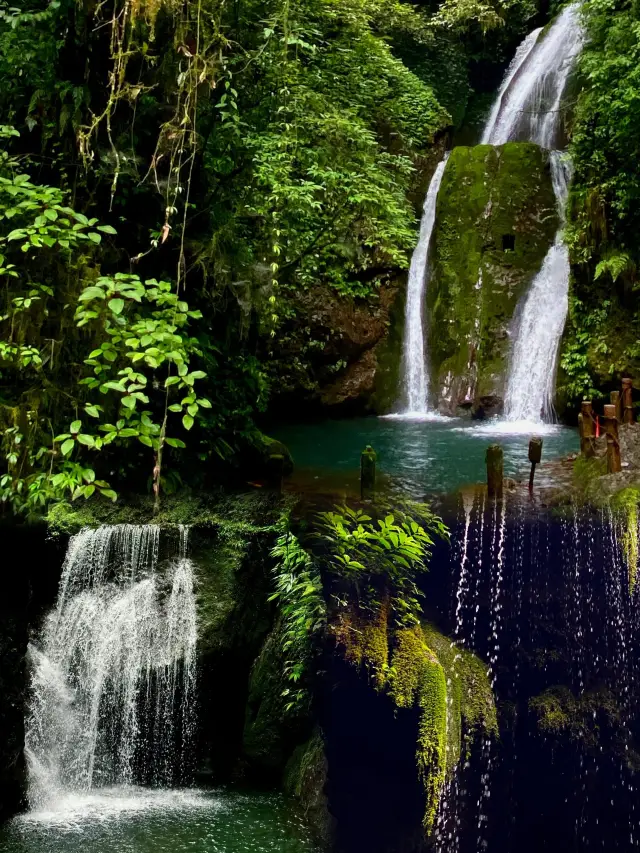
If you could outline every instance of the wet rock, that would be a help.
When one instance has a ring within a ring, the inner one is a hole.
[[[514,329],[516,308],[554,239],[557,217],[547,155],[538,146],[527,143],[509,143],[501,146],[456,147],[451,154],[439,193],[432,248],[432,274],[427,291],[427,320],[429,328],[438,330],[429,338],[432,367],[432,387],[439,393],[439,410],[454,415],[460,400],[471,399],[478,410],[484,409],[482,399],[503,398],[508,351]]]
[[[483,420],[490,417],[502,415],[504,410],[504,403],[503,398],[497,395],[489,395],[478,398],[473,405],[472,412],[472,418],[479,420]]]

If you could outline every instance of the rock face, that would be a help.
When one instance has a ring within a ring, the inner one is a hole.
[[[456,147],[451,154],[439,193],[431,254],[432,274],[427,290],[427,328],[438,331],[427,335],[431,364],[432,389],[441,412],[449,414],[463,414],[473,410],[479,413],[499,413],[503,399],[506,369],[515,311],[553,240],[558,223],[547,153],[535,145],[527,143],[508,143],[495,148],[490,146]]]

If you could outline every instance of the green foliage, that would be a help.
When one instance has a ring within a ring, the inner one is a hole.
[[[362,578],[382,580],[390,595],[392,613],[398,626],[409,627],[419,622],[421,594],[415,582],[418,574],[426,570],[435,536],[447,537],[447,530],[441,519],[431,513],[425,505],[413,504],[405,510],[396,508],[395,513],[390,512],[377,519],[360,509],[353,509],[346,505],[338,507],[333,511],[321,513],[318,520],[318,536],[327,549],[323,562],[328,570],[354,582]]]
[[[190,429],[201,407],[211,408],[210,400],[196,395],[195,383],[207,374],[190,368],[190,356],[200,354],[195,341],[186,334],[187,321],[202,316],[177,297],[169,282],[146,281],[130,275],[100,276],[85,284],[85,259],[79,256],[85,246],[99,246],[102,234],[115,234],[115,230],[69,208],[60,190],[35,184],[19,168],[18,161],[5,151],[0,161],[0,273],[5,279],[0,356],[0,413],[4,427],[3,445],[5,468],[0,479],[0,499],[17,512],[31,513],[66,495],[90,497],[96,493],[115,500],[117,492],[98,476],[88,454],[99,452],[112,443],[122,447],[134,438],[154,451],[155,484],[159,489],[160,457],[164,443],[184,448],[184,441],[166,435],[168,411],[180,413],[184,429]],[[54,288],[45,283],[60,264],[67,264],[71,274],[65,287]],[[169,406],[171,392],[182,398]],[[6,138],[16,134],[6,127],[1,133]]]
[[[284,660],[283,674],[288,683],[282,694],[286,699],[285,712],[298,712],[309,696],[302,680],[311,659],[313,638],[326,622],[326,609],[320,576],[309,553],[303,549],[295,535],[287,530],[279,536],[271,552],[275,561],[272,571],[275,583],[275,591],[268,600],[277,601],[280,617],[279,641]]]
[[[640,177],[635,165],[640,155],[640,119],[636,104],[640,95],[640,13],[637,4],[616,0],[588,0],[582,7],[588,37],[579,62],[571,151],[575,170],[570,193],[567,239],[574,268],[572,288],[579,307],[571,327],[565,360],[569,369],[569,395],[576,400],[587,387],[606,388],[609,378],[635,372],[640,364],[639,330],[635,322],[640,304],[637,291],[640,254],[637,236],[640,226]],[[595,333],[596,323],[600,347],[607,346],[607,353],[585,343],[584,337]],[[607,319],[593,322],[592,318],[606,308]]]
[[[347,592],[334,593],[337,609],[331,628],[348,662],[365,668],[376,690],[387,692],[399,709],[418,708],[419,718],[416,751],[417,770],[424,785],[426,797],[424,823],[427,833],[432,830],[446,772],[457,760],[449,744],[450,733],[455,729],[460,737],[462,707],[461,690],[480,692],[483,686],[472,678],[462,680],[463,689],[453,671],[446,674],[438,655],[428,646],[420,622],[422,597],[416,582],[418,575],[427,569],[435,536],[446,537],[448,532],[441,520],[424,505],[408,504],[376,517],[345,505],[319,515],[317,535],[323,567],[347,586]],[[483,716],[473,698],[467,702],[475,710],[469,714],[471,727],[475,726]],[[453,684],[450,698],[448,684]]]
[[[564,375],[558,390],[562,392],[571,400],[577,402],[583,399],[597,400],[602,396],[601,392],[595,387],[596,383],[592,374],[592,354],[606,357],[608,353],[608,345],[602,333],[603,325],[606,323],[610,301],[605,299],[598,307],[588,308],[582,300],[572,296],[569,305],[569,319],[566,332],[566,337],[561,356],[560,365]],[[613,371],[609,366],[609,373]]]
[[[416,705],[420,710],[416,755],[419,774],[425,786],[426,800],[424,819],[425,831],[430,832],[434,825],[440,795],[445,781],[447,768],[447,683],[444,671],[437,658],[425,643],[421,628],[415,627],[397,631],[390,672],[390,694],[398,708],[410,708]]]

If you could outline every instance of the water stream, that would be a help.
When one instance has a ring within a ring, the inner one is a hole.
[[[403,412],[407,417],[425,415],[428,410],[429,383],[427,370],[423,320],[425,289],[429,273],[428,268],[429,248],[435,220],[437,197],[449,154],[445,154],[432,176],[424,204],[418,241],[411,260],[407,286],[402,364],[403,386],[405,405]]]
[[[563,241],[562,227],[565,219],[565,209],[571,170],[567,155],[553,150],[550,157],[553,184],[561,227],[538,272],[525,295],[523,305],[516,312],[517,329],[510,357],[505,400],[505,418],[511,422],[552,422],[555,416],[553,404],[558,353],[568,310],[568,295],[570,268],[568,250]]]
[[[486,144],[498,145],[511,141],[530,141],[550,150],[559,147],[562,124],[561,104],[567,81],[583,43],[584,36],[580,21],[579,4],[570,4],[560,13],[543,37],[538,39],[540,29],[526,37],[516,54],[516,67],[511,66],[508,70],[483,133],[482,142]],[[531,43],[533,35],[535,44]]]

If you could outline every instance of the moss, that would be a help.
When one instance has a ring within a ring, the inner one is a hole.
[[[374,385],[374,390],[369,402],[370,409],[379,414],[389,413],[397,406],[399,397],[405,318],[406,276],[402,282],[402,291],[398,290],[398,295],[394,300],[389,311],[388,331],[384,339],[375,347],[376,367]]]
[[[325,791],[328,767],[323,736],[321,731],[317,726],[308,740],[296,747],[287,763],[283,776],[283,786],[285,793],[297,800],[302,809],[305,820],[318,840],[322,842],[324,847],[330,847],[333,834],[333,819],[328,808],[328,801]]]
[[[534,716],[538,731],[546,736],[558,739],[566,738],[570,741],[580,741],[591,750],[599,752],[603,743],[610,744],[628,760],[629,756],[627,739],[611,738],[612,731],[619,730],[622,721],[619,700],[611,691],[604,687],[587,691],[577,697],[567,686],[553,686],[529,701],[529,707]]]
[[[593,485],[596,480],[607,472],[607,468],[606,457],[599,458],[595,457],[587,458],[582,456],[578,456],[573,464],[572,479],[573,486],[579,496],[585,497],[592,491]]]
[[[469,736],[465,740],[469,745],[475,733],[482,731],[497,735],[498,730],[495,703],[484,663],[472,653],[457,647],[445,636],[429,625],[399,629],[389,635],[389,603],[386,599],[373,620],[351,611],[348,616],[343,615],[331,627],[347,661],[366,670],[376,691],[386,690],[397,708],[406,710],[418,708],[419,714],[416,748],[416,764],[426,795],[424,826],[428,834],[433,828],[440,795],[447,773],[459,762],[462,752],[463,730]]]
[[[639,554],[638,518],[638,508],[640,504],[640,489],[631,487],[622,490],[612,497],[611,504],[612,510],[619,513],[623,520],[623,551],[628,571],[629,591],[632,596],[636,586]]]
[[[448,766],[453,767],[461,756],[463,736],[463,730],[471,736],[478,732],[483,732],[497,736],[498,732],[497,716],[495,702],[485,663],[473,653],[454,644],[431,624],[424,624],[423,629],[427,645],[435,652],[447,676],[449,711]]]
[[[456,147],[450,156],[438,197],[432,254],[433,271],[427,294],[428,326],[438,329],[438,335],[430,337],[430,350],[435,384],[453,411],[471,387],[473,398],[503,396],[505,367],[509,344],[508,331],[516,307],[528,284],[538,270],[555,234],[557,217],[547,154],[537,146],[527,143],[509,143],[495,148],[491,146]],[[504,251],[503,236],[515,237],[514,249]]]
[[[396,631],[389,680],[389,694],[399,708],[419,707],[419,719],[416,752],[418,771],[425,787],[426,800],[424,818],[425,831],[430,832],[434,825],[440,794],[446,777],[447,761],[447,685],[444,670],[434,653],[427,646],[420,626]]]
[[[82,500],[75,502],[59,502],[50,508],[47,517],[50,532],[54,535],[60,534],[71,535],[86,527],[94,527],[105,524],[144,524],[153,523],[161,525],[186,524],[193,528],[202,527],[220,527],[233,528],[251,533],[257,530],[275,529],[296,498],[291,496],[280,496],[268,491],[255,489],[249,492],[235,493],[214,492],[197,494],[187,493],[166,496],[163,500],[161,511],[154,515],[152,497],[135,495],[122,497],[114,503],[98,499]]]
[[[383,690],[387,684],[389,665],[389,647],[388,628],[389,602],[386,598],[373,618],[368,614],[363,614],[353,609],[347,614],[342,614],[336,622],[331,625],[330,629],[336,638],[337,643],[342,649],[345,659],[357,667],[364,667],[375,689]]]

